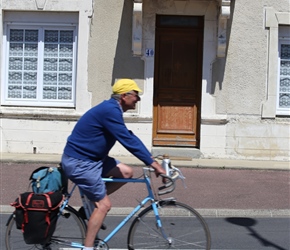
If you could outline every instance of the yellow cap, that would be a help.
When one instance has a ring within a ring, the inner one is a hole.
[[[138,86],[136,82],[130,79],[120,79],[113,85],[112,90],[114,94],[123,94],[129,92],[133,90],[138,92],[142,92],[142,91]]]

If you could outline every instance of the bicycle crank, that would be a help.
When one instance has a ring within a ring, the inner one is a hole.
[[[109,250],[109,248],[107,244],[102,240],[99,239],[95,241],[95,243],[94,250]]]

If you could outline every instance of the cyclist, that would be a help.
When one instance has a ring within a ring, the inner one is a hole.
[[[110,99],[103,102],[87,111],[79,120],[76,124],[71,134],[68,138],[62,157],[62,166],[67,177],[77,184],[87,197],[95,203],[95,208],[89,220],[85,242],[85,246],[84,250],[93,250],[95,238],[100,228],[107,213],[111,207],[111,203],[108,195],[120,188],[125,183],[110,183],[104,184],[101,177],[132,178],[133,172],[131,167],[107,155],[116,141],[120,142],[127,150],[147,165],[151,165],[155,170],[156,176],[162,174],[166,174],[162,167],[158,162],[154,161],[152,156],[140,139],[133,134],[126,126],[123,119],[123,113],[130,109],[134,109],[138,101],[140,101],[139,93],[141,91],[136,82],[130,79],[121,79],[116,82],[112,88],[113,93]]]

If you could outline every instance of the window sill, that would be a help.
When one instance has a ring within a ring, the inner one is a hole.
[[[71,121],[75,121],[79,119],[82,114],[78,112],[77,113],[75,109],[51,108],[47,108],[15,107],[1,107],[0,110],[0,118],[11,119],[18,119],[39,120],[50,120]]]

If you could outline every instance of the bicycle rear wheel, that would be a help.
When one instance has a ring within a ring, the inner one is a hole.
[[[81,218],[76,210],[70,206],[67,206],[59,217],[57,221],[56,229],[49,243],[45,245],[34,245],[25,243],[21,229],[17,229],[16,226],[14,215],[10,217],[7,223],[5,238],[6,250],[32,250],[37,249],[54,250],[63,249],[67,246],[70,246],[70,242],[77,242],[83,244],[85,236],[86,229],[86,225],[83,219]]]
[[[128,239],[128,249],[132,250],[147,249],[188,249],[192,250],[197,249],[204,249],[209,250],[211,243],[210,233],[206,223],[199,213],[192,208],[184,204],[178,202],[172,201],[159,201],[158,208],[159,216],[162,224],[162,228],[158,227],[154,212],[151,206],[142,211],[134,220],[129,230]]]

